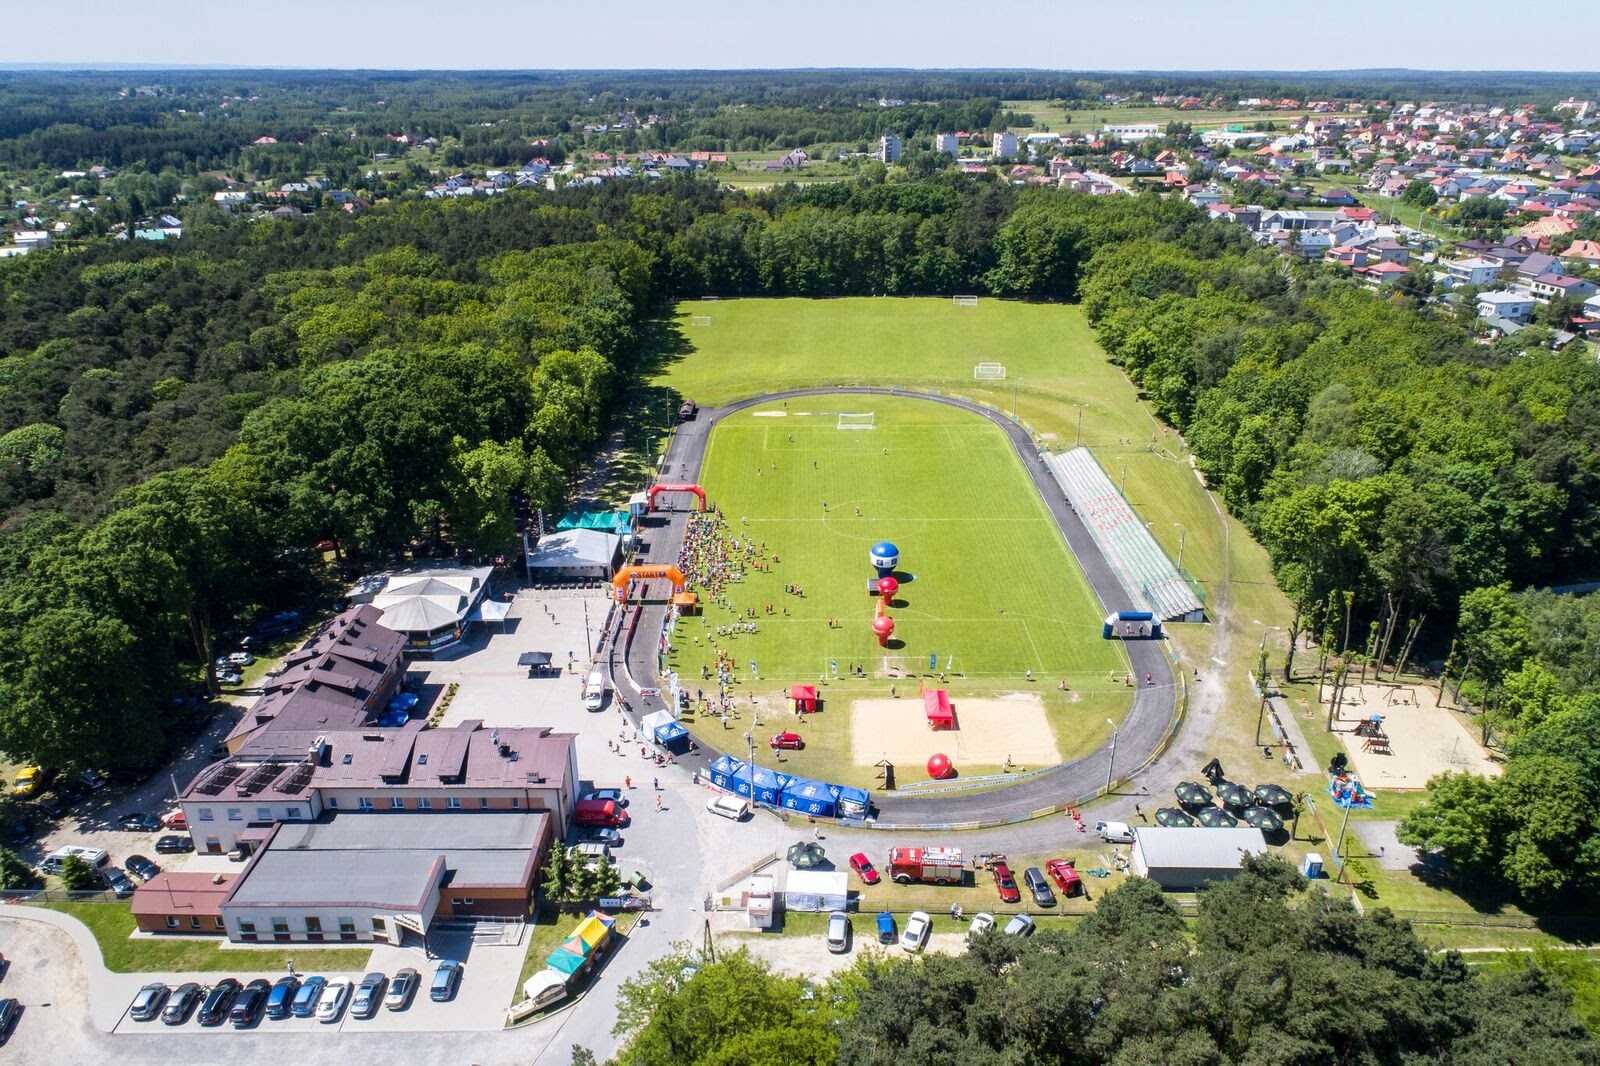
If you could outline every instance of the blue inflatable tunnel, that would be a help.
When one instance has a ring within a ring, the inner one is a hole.
[[[1107,616],[1104,620],[1102,634],[1103,639],[1162,639],[1162,623],[1152,612],[1121,611]]]

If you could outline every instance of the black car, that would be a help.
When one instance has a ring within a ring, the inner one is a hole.
[[[288,1017],[292,1003],[300,985],[299,979],[292,975],[285,975],[276,981],[266,1001],[265,1014],[267,1018],[276,1020]]]
[[[190,852],[194,850],[193,840],[188,835],[167,835],[159,838],[155,845],[155,850],[161,854],[177,854]]]
[[[249,982],[238,994],[234,1000],[229,1016],[231,1024],[236,1028],[249,1028],[259,1021],[272,986],[265,979],[257,979]]]
[[[129,1010],[130,1017],[135,1021],[144,1022],[153,1020],[160,1015],[167,1002],[170,990],[164,983],[156,982],[142,986]]]
[[[1031,894],[1035,903],[1040,906],[1048,907],[1056,905],[1056,900],[1048,882],[1040,870],[1035,867],[1029,867],[1024,871],[1023,882]]]
[[[28,819],[19,817],[7,822],[7,841],[14,846],[23,846],[32,842],[33,838],[32,828]]]
[[[204,990],[198,983],[191,982],[180,985],[173,990],[161,1014],[161,1021],[167,1025],[179,1025],[186,1021],[201,998]]]
[[[158,832],[162,827],[160,820],[154,816],[143,812],[131,812],[122,816],[118,822],[119,828],[126,831],[141,832]]]
[[[20,1014],[21,1008],[17,1000],[9,997],[0,999],[0,1043],[4,1042],[9,1036]]]
[[[123,864],[124,870],[141,884],[148,882],[160,873],[160,867],[150,859],[141,855],[129,855]]]
[[[223,979],[213,986],[207,994],[198,1012],[198,1020],[202,1026],[218,1026],[226,1019],[235,998],[242,988],[238,980],[230,977]]]

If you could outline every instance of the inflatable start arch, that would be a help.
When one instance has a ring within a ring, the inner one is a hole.
[[[666,578],[672,582],[674,596],[685,591],[685,578],[680,569],[672,565],[630,565],[620,568],[613,578],[613,600],[620,605],[626,604],[629,586],[634,579]]]
[[[648,488],[648,503],[650,511],[655,511],[657,507],[657,498],[659,494],[666,492],[688,492],[693,494],[698,498],[700,511],[704,512],[707,508],[706,494],[701,486],[691,483],[659,483]]]

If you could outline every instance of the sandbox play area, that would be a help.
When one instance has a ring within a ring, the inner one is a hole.
[[[1363,783],[1370,789],[1422,789],[1433,775],[1449,771],[1466,771],[1485,776],[1498,776],[1502,766],[1489,758],[1473,734],[1448,710],[1434,705],[1434,692],[1418,685],[1350,684],[1335,716],[1334,727]]]
[[[986,698],[965,698],[952,693],[955,729],[930,730],[922,700],[913,689],[901,698],[855,700],[850,703],[853,760],[857,766],[871,766],[885,759],[896,764],[922,766],[935,752],[947,754],[958,770],[967,766],[1001,766],[1009,762],[1030,768],[1060,764],[1062,758],[1040,697],[1029,692],[1014,692]]]

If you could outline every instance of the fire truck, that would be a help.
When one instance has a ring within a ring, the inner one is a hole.
[[[897,847],[890,850],[887,873],[894,881],[901,884],[909,884],[915,881],[934,883],[939,885],[962,884],[964,880],[964,864],[961,849],[946,847]]]

